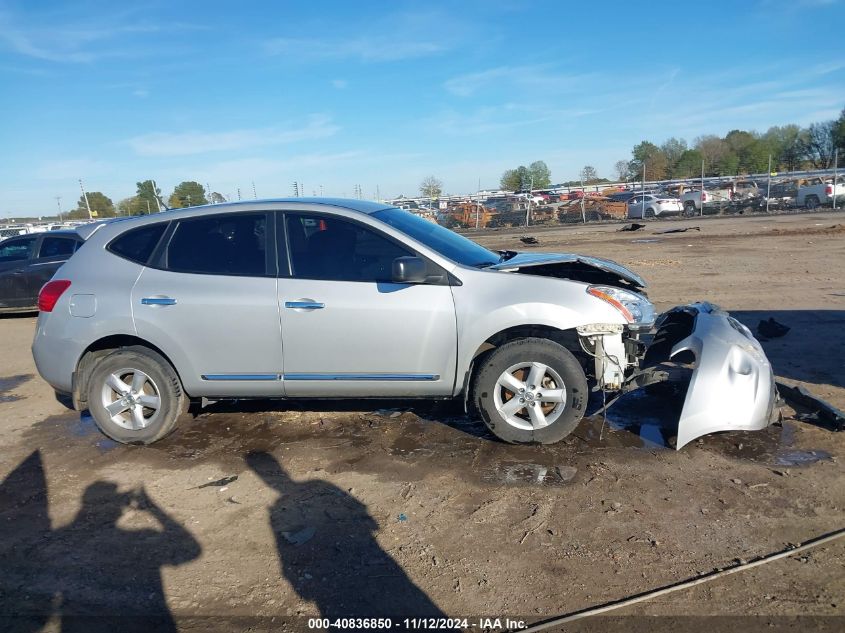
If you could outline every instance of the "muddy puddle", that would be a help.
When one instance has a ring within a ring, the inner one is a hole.
[[[635,392],[622,397],[603,415],[593,413],[602,406],[600,394],[591,401],[588,414],[571,435],[557,445],[506,445],[492,436],[483,424],[463,414],[459,404],[408,402],[395,407],[373,406],[373,402],[315,403],[299,403],[294,406],[273,409],[275,403],[235,403],[207,408],[194,417],[186,416],[176,433],[149,447],[122,446],[100,434],[89,415],[70,412],[47,419],[34,425],[27,435],[35,445],[60,447],[62,451],[93,449],[114,461],[130,458],[170,469],[186,469],[208,461],[224,462],[234,473],[244,467],[243,458],[251,451],[284,452],[290,457],[329,471],[362,471],[388,479],[418,480],[433,474],[447,474],[483,484],[514,486],[564,486],[576,481],[579,469],[600,451],[603,459],[649,459],[648,454],[663,451],[674,453],[675,434],[682,400],[667,393],[653,394]],[[801,448],[796,438],[800,423],[788,421],[757,432],[730,432],[704,436],[683,450],[706,450],[771,467],[801,467],[832,458],[828,452]]]

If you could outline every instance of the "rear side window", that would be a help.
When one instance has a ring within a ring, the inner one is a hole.
[[[78,242],[72,238],[56,237],[45,237],[41,244],[39,255],[40,258],[46,258],[64,256],[68,257],[73,254],[76,249]]]
[[[156,223],[128,231],[112,241],[108,247],[110,251],[128,260],[144,265],[145,266],[166,229],[167,223]]]
[[[203,218],[191,218],[179,222],[167,247],[166,260],[166,269],[175,272],[241,276],[265,276],[267,272],[267,251],[266,214],[233,213]]]
[[[36,239],[36,237],[30,237],[11,239],[0,242],[0,262],[24,261],[30,259]]]

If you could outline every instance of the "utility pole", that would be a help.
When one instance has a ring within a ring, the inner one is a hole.
[[[645,219],[645,189],[646,167],[646,163],[647,162],[643,161],[642,185],[642,196],[641,200],[642,210],[642,218]]]
[[[532,193],[534,180],[533,173],[531,176],[530,187],[527,199],[526,212],[526,226],[527,228],[530,224],[531,197]]]
[[[585,201],[584,181],[583,176],[583,169],[580,175],[582,194],[580,202],[581,209],[582,215],[582,223],[586,224]]]
[[[705,167],[705,162],[702,158],[701,182],[700,204],[699,205],[700,216],[703,217],[703,209],[704,189]]]
[[[257,199],[257,195],[254,181],[252,181],[252,186],[254,197],[254,199],[258,200]]]
[[[62,214],[61,201],[61,196],[56,196],[55,198],[57,202],[59,222],[63,222]]]
[[[83,195],[88,213],[89,219],[93,219],[93,217],[89,202],[87,196],[87,194],[84,189],[82,179],[79,179],[80,188]]]
[[[832,206],[835,211],[837,208],[837,199],[838,171],[838,148],[836,148],[834,156],[834,168],[833,191],[833,195]]]
[[[770,198],[771,184],[772,160],[772,156],[770,153],[768,161],[767,188],[766,205],[766,213],[769,213]]]
[[[158,213],[162,212],[161,203],[159,199],[158,189],[155,181],[152,179],[152,192],[156,202],[157,208]]]
[[[241,190],[239,186],[237,189],[237,193],[238,201],[241,201],[242,197],[241,194]]]

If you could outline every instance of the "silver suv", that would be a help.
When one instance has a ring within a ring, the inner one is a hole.
[[[33,354],[40,374],[60,393],[71,395],[76,409],[88,409],[102,432],[118,442],[148,444],[169,434],[192,398],[463,397],[499,438],[509,442],[554,443],[569,434],[583,417],[591,384],[600,389],[625,390],[668,376],[664,364],[691,355],[685,380],[691,380],[678,434],[678,447],[701,434],[726,428],[757,429],[768,424],[774,398],[771,369],[757,342],[744,327],[708,303],[682,307],[661,316],[654,333],[655,315],[639,275],[611,261],[575,255],[496,253],[419,216],[382,204],[346,200],[300,198],[207,206],[103,223],[80,229],[88,240],[41,291]]]

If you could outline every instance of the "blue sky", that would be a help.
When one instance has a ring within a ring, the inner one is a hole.
[[[194,2],[0,1],[0,188],[0,217],[54,212],[58,195],[65,209],[76,205],[79,179],[116,200],[133,195],[136,181],[153,177],[167,194],[181,180],[196,180],[225,195],[251,197],[253,180],[259,197],[290,196],[292,181],[303,182],[307,193],[352,196],[357,183],[367,196],[416,195],[421,178],[433,173],[455,194],[496,186],[502,170],[542,158],[550,166],[555,182],[572,179],[586,163],[608,177],[616,160],[629,158],[632,146],[640,141],[724,133],[734,128],[766,130],[769,126],[834,119],[845,105],[845,4],[836,0],[773,0],[713,2],[534,2],[465,0],[460,2]]]

